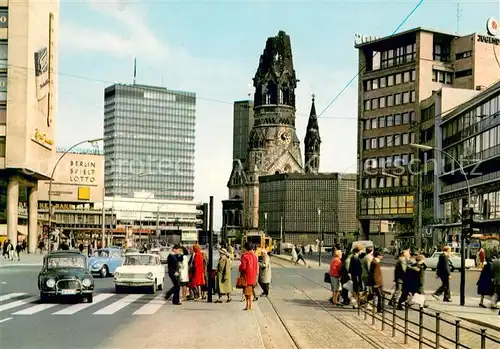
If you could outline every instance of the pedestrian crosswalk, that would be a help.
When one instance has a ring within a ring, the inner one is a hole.
[[[155,315],[160,309],[168,304],[164,297],[164,294],[130,294],[98,293],[94,294],[93,303],[73,303],[69,304],[65,303],[41,303],[39,297],[23,293],[9,293],[11,294],[0,295],[0,319],[9,316],[28,316],[38,314],[48,314],[58,316],[68,316],[82,314],[87,314],[99,316],[108,315],[114,315],[120,312],[129,311],[134,315],[139,316]]]

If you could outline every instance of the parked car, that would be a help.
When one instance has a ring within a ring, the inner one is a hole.
[[[87,300],[91,304],[93,301],[94,279],[88,269],[86,256],[78,251],[71,251],[65,250],[63,251],[55,251],[46,255],[43,260],[43,265],[38,277],[38,286],[40,293],[40,298],[41,302],[49,300],[52,297],[67,296],[80,297]]]
[[[439,257],[443,252],[434,252],[431,257],[425,259],[424,263],[424,267],[432,270],[436,270],[438,265]],[[461,258],[460,254],[456,253],[451,253],[450,258],[449,256],[450,270],[452,271],[461,269]],[[475,260],[467,258],[465,261],[465,268],[468,269],[475,266]]]
[[[122,249],[118,248],[102,248],[95,251],[93,255],[89,258],[88,263],[89,269],[92,274],[96,274],[103,278],[109,275],[113,275],[118,267],[122,264],[124,258],[124,254]]]
[[[146,287],[150,289],[150,293],[156,293],[157,290],[162,290],[163,288],[165,275],[165,268],[161,263],[159,254],[146,253],[142,254],[138,253],[125,254],[125,259],[123,263],[115,272],[114,279],[115,289],[116,293],[120,293],[124,291],[124,289],[132,287]]]

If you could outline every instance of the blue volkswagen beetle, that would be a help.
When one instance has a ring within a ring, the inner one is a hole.
[[[116,269],[122,264],[124,258],[124,254],[122,249],[118,248],[103,248],[95,251],[93,255],[88,259],[88,266],[89,270],[92,274],[96,274],[103,278],[110,275],[114,274]]]

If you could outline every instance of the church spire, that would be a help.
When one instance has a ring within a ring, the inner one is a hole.
[[[319,170],[320,158],[320,151],[321,137],[320,139],[318,120],[316,113],[315,102],[315,96],[313,93],[312,98],[312,103],[308,122],[307,127],[305,139],[305,173],[313,173],[317,174]]]

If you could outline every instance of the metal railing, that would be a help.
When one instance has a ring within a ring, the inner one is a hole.
[[[418,342],[418,349],[425,347],[438,349],[443,348],[487,349],[500,347],[500,338],[487,332],[487,329],[476,326],[471,322],[466,325],[462,324],[469,321],[458,319],[445,313],[445,314],[422,307],[415,307],[407,303],[403,304],[403,316],[399,313],[395,302],[387,309],[388,299],[386,293],[383,300],[384,307],[382,312],[377,312],[377,308],[376,297],[374,297],[369,308],[367,301],[358,308],[358,315],[364,314],[364,319],[367,320],[368,316],[371,316],[371,324],[375,325],[377,320],[380,322],[382,331],[386,331],[386,326],[390,327],[392,338],[398,333],[403,335],[404,344],[408,344],[408,340],[412,339]],[[490,332],[495,332],[492,328]]]

